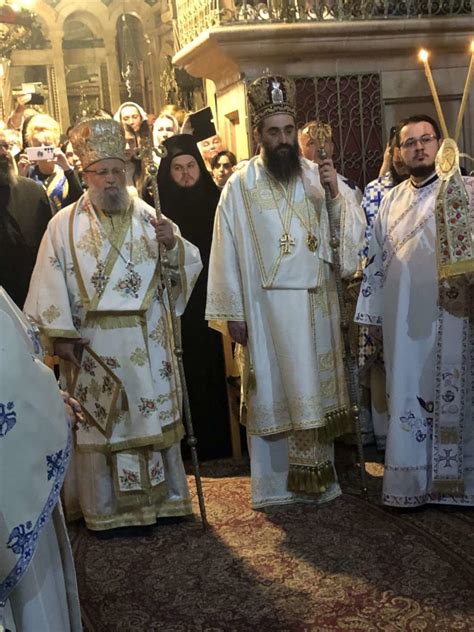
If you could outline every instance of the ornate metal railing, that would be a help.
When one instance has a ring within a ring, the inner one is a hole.
[[[357,184],[362,191],[366,184],[377,176],[383,160],[384,142],[382,136],[383,127],[380,76],[376,73],[323,77],[296,77],[296,110],[297,126],[301,127],[311,120],[318,119],[331,125],[334,148],[333,160],[339,173]]]
[[[279,22],[313,22],[333,20],[340,21],[356,21],[378,19],[394,19],[427,17],[474,16],[474,0],[405,0],[399,1],[389,0],[265,0],[176,0],[176,11],[178,43],[180,48],[191,42],[201,33],[214,26],[252,24]]]

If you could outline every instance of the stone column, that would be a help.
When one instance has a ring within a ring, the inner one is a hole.
[[[51,49],[50,50],[51,57],[48,66],[48,81],[53,109],[52,116],[59,121],[62,130],[66,130],[70,123],[70,117],[67,96],[67,91],[62,44],[62,32],[50,32]]]
[[[120,87],[121,79],[115,42],[115,30],[112,34],[108,33],[104,40],[106,61],[108,73],[108,78],[110,93],[111,110],[112,114],[119,108],[121,102],[120,95]]]

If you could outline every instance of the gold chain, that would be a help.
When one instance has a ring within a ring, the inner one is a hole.
[[[266,171],[267,180],[280,221],[282,225],[283,232],[281,237],[279,240],[279,245],[282,255],[286,255],[291,254],[291,248],[296,244],[295,239],[291,236],[290,231],[291,220],[292,220],[294,208],[290,201],[294,194],[295,186],[295,182],[293,179],[290,184],[288,198],[284,186],[276,180]],[[283,198],[285,202],[285,215],[282,217],[275,195],[272,180],[283,190]]]
[[[294,213],[307,232],[306,241],[306,245],[309,250],[314,253],[317,249],[318,245],[318,240],[316,236],[312,231],[311,215],[306,193],[304,196],[306,210],[308,218],[308,224],[306,224],[304,217],[298,213],[292,201],[296,188],[296,183],[294,179],[291,183],[287,196],[284,186],[276,180],[266,173],[269,186],[271,190],[273,199],[282,225],[283,231],[282,237],[280,240],[280,247],[284,249],[282,254],[288,254],[291,252],[290,247],[295,245],[295,241],[289,233],[290,224]],[[282,189],[286,207],[289,211],[286,218],[286,225],[280,213],[279,206],[276,200],[271,180],[272,180]]]

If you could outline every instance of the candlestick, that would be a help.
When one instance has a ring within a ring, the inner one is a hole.
[[[457,143],[461,131],[462,121],[467,103],[468,98],[473,74],[474,70],[474,40],[472,40],[470,48],[471,50],[471,58],[467,76],[462,99],[460,108],[456,124],[454,139]]]
[[[429,64],[428,60],[429,54],[427,50],[421,49],[419,54],[419,58],[424,65],[425,73],[430,87],[436,110],[441,129],[444,137],[448,139],[449,135],[444,116],[438,96]]]

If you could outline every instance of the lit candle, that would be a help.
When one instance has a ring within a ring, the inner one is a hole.
[[[424,64],[425,72],[431,91],[442,132],[444,137],[448,139],[449,135],[443,113],[434,82],[430,67],[428,62],[429,54],[427,50],[421,49],[419,53],[419,57],[420,61]]]
[[[464,90],[460,108],[456,124],[455,132],[454,137],[455,142],[457,142],[459,138],[461,130],[462,121],[467,103],[470,88],[473,74],[474,70],[474,40],[472,40],[470,48],[471,52],[471,58],[467,76]]]

